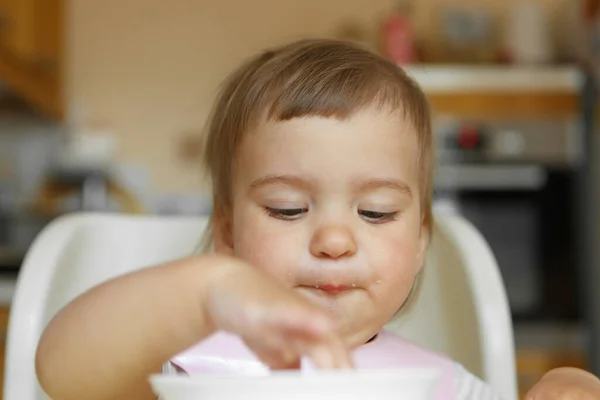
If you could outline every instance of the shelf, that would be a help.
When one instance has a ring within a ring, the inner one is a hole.
[[[583,84],[583,77],[579,69],[574,66],[494,66],[490,65],[472,66],[434,65],[415,65],[413,66],[402,66],[408,75],[415,79],[424,91],[429,94],[472,93],[505,93],[503,94],[530,92],[543,93],[563,93],[578,94]]]

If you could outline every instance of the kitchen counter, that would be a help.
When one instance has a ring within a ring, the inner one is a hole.
[[[573,66],[501,66],[487,65],[475,66],[431,65],[415,65],[402,67],[413,79],[415,79],[425,92],[429,93],[476,92],[487,92],[491,91],[504,93],[530,91],[543,92],[566,92],[579,93],[583,84],[583,78],[579,69]]]
[[[405,71],[418,83],[427,96],[435,118],[445,117],[477,120],[505,119],[525,119],[571,118],[579,113],[581,88],[583,87],[583,75],[578,68],[571,66],[501,66],[485,65],[475,66],[413,65],[404,67]]]

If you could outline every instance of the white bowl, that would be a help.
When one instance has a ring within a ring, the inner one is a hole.
[[[153,375],[150,379],[152,387],[161,400],[239,400],[329,400],[333,399],[352,400],[429,400],[433,398],[433,391],[439,379],[439,371],[432,369],[397,369],[395,370],[346,370],[301,372],[297,371],[278,371],[266,376],[214,375]]]

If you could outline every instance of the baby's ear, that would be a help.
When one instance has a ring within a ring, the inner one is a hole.
[[[213,223],[214,251],[217,253],[229,255],[233,255],[233,237],[231,216],[229,212],[220,211],[216,211],[213,218]]]

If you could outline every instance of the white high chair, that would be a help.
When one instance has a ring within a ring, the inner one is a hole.
[[[40,336],[47,323],[67,302],[98,283],[127,272],[191,254],[198,245],[207,220],[203,218],[192,218],[87,214],[75,214],[59,218],[46,227],[35,241],[27,255],[19,277],[12,305],[7,337],[4,400],[47,400],[37,381],[34,366],[35,351]],[[423,289],[410,312],[391,322],[389,328],[416,342],[448,355],[494,386],[505,400],[517,400],[517,394],[512,327],[506,295],[494,257],[481,235],[465,220],[457,216],[438,216],[425,270]]]

